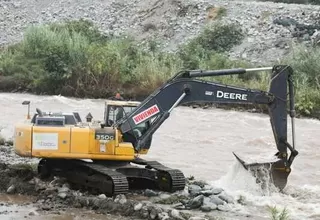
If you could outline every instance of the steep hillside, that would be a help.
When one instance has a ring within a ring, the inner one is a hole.
[[[16,42],[21,38],[24,30],[28,25],[59,21],[66,19],[77,19],[81,18],[93,20],[105,33],[117,35],[124,33],[128,33],[140,40],[156,38],[162,40],[164,49],[173,50],[180,44],[197,35],[204,26],[213,21],[235,23],[240,24],[247,36],[245,40],[230,53],[231,57],[248,59],[252,62],[261,62],[276,61],[286,53],[292,43],[299,41],[309,45],[320,36],[316,29],[320,30],[320,6],[290,4],[266,2],[219,0],[189,0],[185,1],[179,0],[151,0],[147,1],[137,0],[129,1],[123,0],[111,1],[61,0],[54,1],[44,0],[40,1],[34,0],[21,1],[9,0],[0,2],[0,45]]]

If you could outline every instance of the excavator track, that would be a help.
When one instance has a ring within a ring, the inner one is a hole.
[[[167,167],[160,163],[156,161],[148,161],[140,158],[136,158],[136,159],[131,162],[134,163],[141,165],[145,165],[147,169],[148,168],[154,169],[159,172],[157,172],[157,181],[159,189],[164,191],[171,192],[182,190],[185,188],[186,180],[184,175],[180,170]]]
[[[112,170],[102,165],[86,163],[82,165],[85,166],[99,173],[105,177],[107,177],[111,180],[113,184],[113,188],[112,195],[124,194],[128,192],[129,188],[129,184],[126,176],[118,172]]]
[[[41,160],[38,167],[38,171],[40,174],[44,172],[44,170],[48,173],[62,177],[66,178],[70,182],[80,186],[89,188],[100,193],[104,193],[108,196],[111,196],[121,194],[126,194],[129,189],[129,184],[126,176],[107,167],[99,164],[90,163],[83,161],[79,160],[57,159],[48,159],[44,160]]]
[[[186,182],[184,174],[179,170],[167,167],[156,161],[147,161],[139,158],[129,162],[134,164],[146,166],[143,168],[127,163],[113,163],[109,161],[95,161],[91,163],[79,160],[63,159],[42,159],[38,166],[38,172],[43,178],[47,177],[51,174],[66,178],[71,183],[78,186],[88,188],[92,191],[96,191],[99,193],[103,193],[109,196],[128,193],[129,189],[156,189],[161,191],[172,192],[183,190]]]

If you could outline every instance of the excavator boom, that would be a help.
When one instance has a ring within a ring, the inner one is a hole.
[[[291,164],[294,158],[299,153],[287,142],[287,107],[290,107],[290,115],[292,118],[292,124],[294,125],[294,96],[292,75],[294,70],[289,66],[278,65],[271,68],[240,69],[236,69],[209,71],[189,71],[181,72],[174,76],[170,80],[144,100],[138,107],[116,125],[123,134],[131,133],[141,123],[149,121],[151,125],[143,134],[134,137],[136,141],[133,144],[137,153],[150,147],[148,144],[154,133],[169,116],[171,111],[176,107],[180,105],[195,102],[234,104],[263,104],[268,107],[271,125],[273,132],[278,152],[275,154],[279,159],[277,162],[269,163],[274,184],[281,189],[285,187],[290,170]],[[269,92],[264,91],[237,87],[196,79],[202,77],[241,74],[248,72],[265,71],[272,70]],[[257,166],[257,164],[247,164],[237,156],[235,155],[244,168],[249,169]],[[288,148],[292,152],[288,158]],[[288,89],[290,105],[288,105]],[[294,126],[293,127],[293,140],[294,138]],[[265,163],[258,165],[267,165]]]

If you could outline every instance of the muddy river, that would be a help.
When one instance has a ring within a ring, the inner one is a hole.
[[[153,145],[146,158],[160,161],[169,166],[179,168],[188,176],[192,175],[198,178],[206,180],[216,186],[221,186],[233,195],[243,195],[252,204],[250,208],[245,206],[238,206],[234,207],[238,212],[252,214],[266,205],[275,206],[282,208],[287,208],[292,219],[320,219],[320,171],[319,167],[320,145],[318,138],[320,127],[320,121],[308,119],[296,119],[296,146],[299,153],[292,167],[292,171],[285,192],[281,194],[273,191],[263,192],[255,185],[253,179],[238,165],[231,152],[235,152],[247,161],[259,161],[272,157],[276,150],[268,116],[267,115],[212,109],[194,109],[186,107],[178,107],[172,112],[171,116],[158,130],[154,135]],[[6,137],[12,137],[13,127],[12,123],[24,120],[27,112],[27,107],[21,105],[22,101],[31,100],[31,112],[35,111],[36,107],[44,111],[78,111],[84,119],[89,111],[95,119],[103,119],[104,100],[72,99],[59,96],[39,96],[24,94],[12,94],[0,93],[0,100],[2,105],[0,118],[1,134]],[[265,217],[266,213],[261,212],[261,217]],[[289,133],[289,141],[291,144],[291,137]],[[291,128],[289,122],[288,132]]]

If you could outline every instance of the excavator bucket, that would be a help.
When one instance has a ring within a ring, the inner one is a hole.
[[[289,175],[292,169],[285,167],[284,161],[280,160],[272,162],[256,163],[247,163],[245,162],[241,159],[233,152],[233,153],[236,158],[241,164],[245,169],[252,173],[255,178],[256,178],[256,182],[261,185],[262,189],[266,189],[271,183],[281,191],[286,187],[287,181]]]

